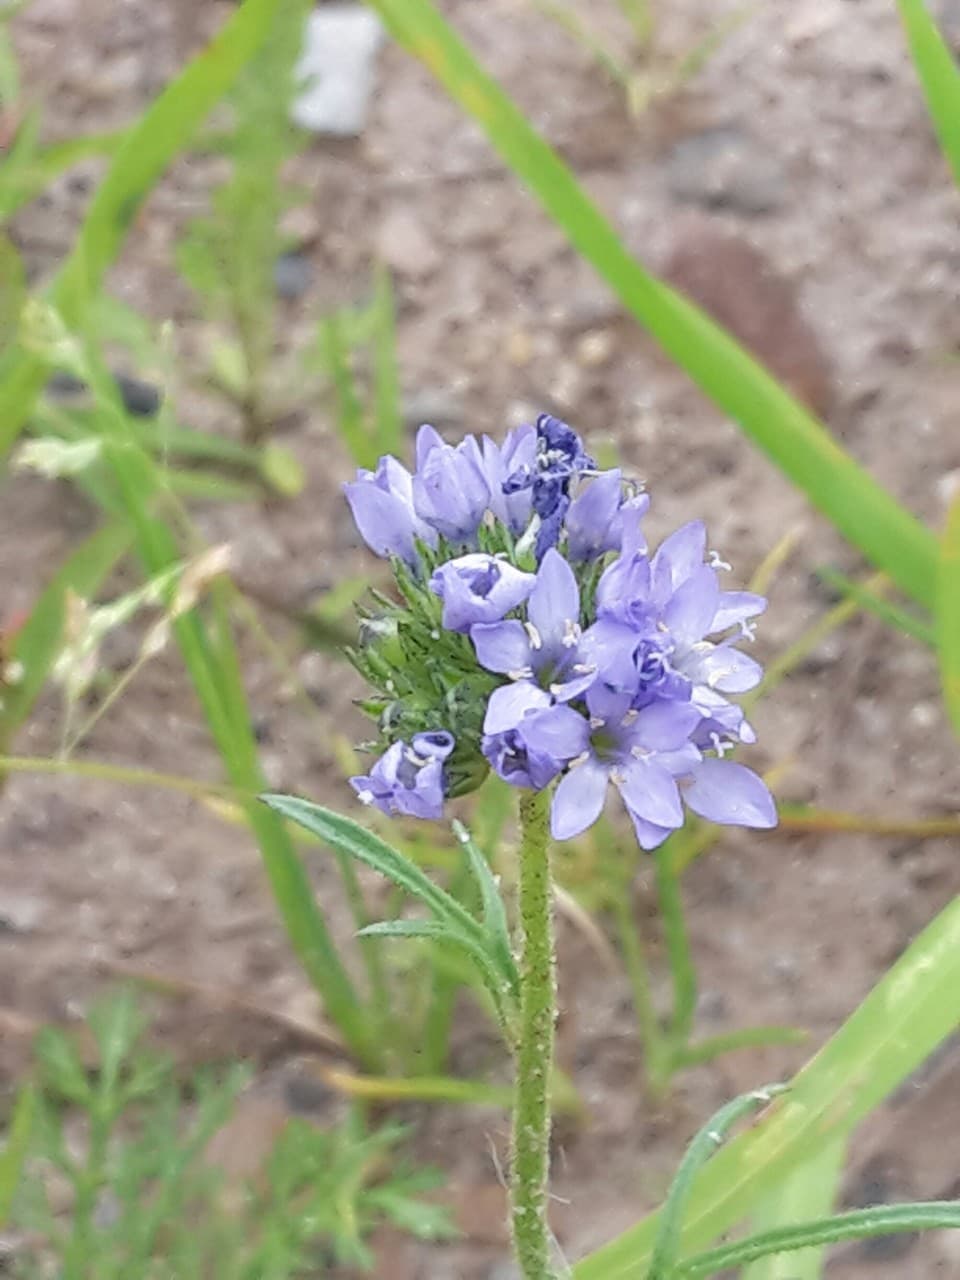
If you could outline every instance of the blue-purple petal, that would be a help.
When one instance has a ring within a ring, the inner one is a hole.
[[[606,795],[608,770],[592,758],[572,768],[559,782],[551,805],[551,833],[554,839],[562,841],[579,835],[596,821],[602,811]]]
[[[733,761],[706,758],[692,770],[692,779],[685,789],[684,796],[687,805],[698,815],[716,823],[766,829],[778,825],[774,800],[762,779],[747,767]]]

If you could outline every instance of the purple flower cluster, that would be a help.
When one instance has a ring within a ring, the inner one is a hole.
[[[390,813],[439,817],[451,765],[480,760],[510,784],[540,790],[556,782],[552,805],[552,835],[562,841],[584,832],[600,815],[610,783],[620,792],[642,848],[653,849],[683,823],[683,805],[711,821],[762,828],[776,825],[774,802],[759,776],[725,757],[737,744],[754,742],[754,732],[731,696],[754,688],[763,672],[737,644],[753,638],[753,620],[766,606],[756,594],[721,589],[720,571],[729,568],[707,548],[703,523],[686,524],[650,555],[639,524],[649,505],[647,496],[629,488],[618,470],[599,472],[572,428],[544,414],[535,425],[511,432],[502,446],[470,436],[454,448],[426,426],[418,434],[415,476],[391,457],[344,488],[359,528],[372,550],[404,560],[419,585],[405,589],[413,635],[417,608],[423,611],[424,654],[450,634],[446,694],[431,708],[416,696],[423,731],[390,746],[368,776],[351,780],[362,800]],[[449,690],[455,685],[482,690],[479,710],[456,724]]]

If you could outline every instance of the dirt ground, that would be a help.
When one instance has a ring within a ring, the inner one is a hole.
[[[918,516],[935,525],[960,475],[959,204],[933,138],[889,0],[774,0],[751,7],[698,76],[639,121],[581,48],[523,0],[450,0],[443,9],[579,174],[636,254],[699,292],[819,410],[845,445]],[[314,271],[311,293],[285,310],[285,342],[304,334],[317,310],[367,295],[371,257],[382,253],[396,274],[403,387],[410,425],[431,418],[453,439],[466,430],[496,432],[545,408],[571,420],[595,443],[610,439],[652,492],[651,539],[698,515],[742,582],[787,529],[797,529],[798,547],[773,586],[757,649],[768,660],[829,606],[813,571],[825,562],[855,570],[854,555],[630,321],[419,65],[391,46],[382,53],[370,125],[358,142],[312,145],[297,166],[312,195],[304,235]],[[655,1111],[637,1089],[638,1052],[624,976],[608,971],[570,923],[561,923],[565,1037],[590,1121],[560,1131],[556,1160],[557,1232],[571,1260],[611,1237],[658,1200],[683,1144],[712,1108],[742,1089],[783,1076],[836,1028],[880,974],[960,886],[957,842],[731,833],[687,873],[685,890],[702,987],[697,1029],[707,1035],[756,1023],[795,1023],[811,1033],[802,1049],[745,1051],[683,1076],[670,1103]],[[89,781],[12,777],[0,805],[0,1070],[17,1070],[32,1021],[75,1016],[116,965],[187,980],[308,1020],[319,1014],[281,933],[252,840],[201,805],[176,795]],[[789,761],[781,797],[857,812],[933,816],[960,808],[960,766],[939,701],[935,660],[922,647],[862,616],[829,640],[756,711],[758,767]],[[49,136],[119,125],[139,112],[201,36],[228,16],[230,5],[32,0],[16,28],[30,84],[44,89]],[[314,404],[281,437],[304,464],[308,485],[297,501],[202,511],[204,533],[233,544],[241,580],[296,601],[368,566],[337,491],[349,470],[324,403]],[[465,1239],[440,1248],[387,1239],[379,1274],[392,1280],[508,1280],[492,1145],[504,1147],[504,1120],[494,1112],[417,1110],[420,1152],[446,1169]],[[360,685],[334,658],[312,654],[296,660],[316,706],[307,716],[251,642],[245,671],[270,783],[351,805],[335,755],[335,736],[366,733],[350,703]],[[957,1194],[960,1151],[942,1138],[960,1129],[960,1050],[950,1053],[859,1134],[850,1155],[849,1200]],[[218,779],[218,765],[176,658],[161,657],[87,740],[81,756]],[[185,353],[203,337],[188,292],[173,279],[172,242],[202,201],[210,171],[182,161],[151,199],[110,283],[157,321],[173,318]],[[0,478],[0,597],[3,614],[25,607],[92,519],[83,501],[67,488],[19,475]],[[218,997],[162,1006],[161,1033],[186,1062],[238,1052],[263,1063],[263,1098],[308,1049]],[[98,171],[94,165],[63,181],[15,227],[32,276],[44,279],[68,246]],[[905,1246],[837,1251],[830,1276],[923,1279],[960,1274],[956,1242],[937,1236]],[[699,41],[718,8],[706,0],[659,8],[658,65]],[[55,751],[61,712],[51,696],[19,740],[24,755]],[[637,919],[659,955],[649,875],[637,884]],[[339,935],[349,932],[321,859],[310,868]],[[458,1031],[458,1056],[470,1071],[476,1027]],[[613,6],[596,4],[596,20],[617,31]]]

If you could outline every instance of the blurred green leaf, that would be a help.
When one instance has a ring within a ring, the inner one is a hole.
[[[897,0],[911,53],[940,145],[949,164],[956,183],[960,186],[960,71],[924,0]]]
[[[87,1074],[72,1040],[60,1029],[53,1027],[45,1027],[38,1034],[34,1043],[35,1054],[39,1064],[44,1087],[61,1099],[80,1104],[88,1104],[92,1096],[92,1090]]]
[[[531,189],[577,250],[592,264],[636,318],[718,406],[740,424],[750,437],[854,545],[921,603],[931,608],[935,593],[936,544],[932,534],[880,487],[802,406],[732,338],[689,301],[646,271],[634,258],[566,166],[490,76],[480,66],[429,0],[370,0],[401,44],[422,61],[479,124],[511,168]]]
[[[960,737],[960,495],[950,507],[941,545],[937,610],[937,638],[943,691],[947,709],[956,732]]]
[[[92,202],[71,253],[53,285],[52,298],[69,326],[79,326],[133,223],[143,199],[173,159],[184,149],[200,123],[236,78],[267,33],[280,0],[244,0],[211,43],[172,81],[126,136]],[[47,374],[47,363],[36,355],[17,347],[0,364],[0,456],[8,450],[28,417]]]
[[[145,1026],[145,1019],[138,1009],[132,991],[127,990],[116,993],[112,993],[98,1001],[89,1011],[87,1020],[96,1040],[99,1054],[99,1073],[101,1089],[106,1096],[111,1096],[117,1088],[122,1066],[131,1055]]]
[[[7,236],[0,232],[0,352],[4,351],[17,337],[26,289],[25,274],[21,257]]]
[[[5,1144],[0,1154],[0,1228],[4,1228],[8,1222],[14,1197],[20,1185],[24,1165],[31,1142],[37,1103],[36,1089],[29,1083],[22,1086],[19,1090],[8,1130]]]
[[[842,1138],[832,1143],[825,1143],[821,1150],[791,1172],[768,1196],[761,1200],[751,1217],[751,1234],[756,1235],[816,1220],[829,1213],[833,1206],[844,1165],[847,1144]],[[756,1261],[745,1269],[741,1280],[820,1280],[824,1248],[815,1247],[795,1253],[776,1253]]]
[[[851,600],[867,611],[871,612],[888,625],[907,634],[932,648],[936,643],[934,629],[928,622],[909,611],[886,600],[863,585],[828,567],[817,570],[817,576],[847,599]]]
[[[744,1219],[799,1164],[830,1143],[842,1139],[960,1026],[960,898],[952,902],[915,940],[829,1042],[809,1062],[795,1078],[786,1097],[777,1101],[762,1122],[721,1151],[695,1179],[684,1217],[682,1240],[685,1251],[705,1244]],[[574,1270],[575,1280],[634,1280],[648,1266],[659,1218],[654,1214],[579,1263]]]

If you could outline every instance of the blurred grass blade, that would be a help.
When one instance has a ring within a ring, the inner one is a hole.
[[[951,504],[942,540],[939,567],[937,613],[937,637],[940,660],[942,686],[947,709],[956,732],[960,737],[960,495]]]
[[[65,561],[38,598],[29,617],[17,633],[12,648],[12,655],[22,668],[20,679],[4,695],[0,710],[0,748],[4,749],[32,709],[63,643],[66,599],[69,590],[86,599],[94,596],[101,584],[130,546],[134,535],[126,523],[112,523],[106,525],[87,538]]]
[[[374,406],[378,457],[387,454],[398,456],[403,452],[403,423],[400,399],[399,373],[397,359],[395,302],[390,272],[384,267],[379,265],[375,277],[374,301],[375,321],[373,338]]]
[[[751,1217],[751,1234],[761,1235],[769,1231],[822,1218],[831,1212],[844,1166],[846,1145],[843,1139],[827,1144],[810,1159],[799,1166],[760,1203]],[[772,1254],[751,1264],[745,1269],[741,1280],[820,1280],[822,1270],[823,1246],[790,1253]]]
[[[924,0],[898,0],[898,5],[912,56],[938,140],[951,169],[955,181],[960,187],[960,74],[951,53]]]
[[[116,256],[142,202],[169,164],[185,147],[198,126],[230,86],[268,32],[281,0],[244,0],[214,39],[165,90],[130,130],[91,203],[72,252],[53,285],[52,300],[70,328],[82,328],[83,315],[100,288],[105,272]],[[26,421],[47,374],[47,364],[42,358],[17,346],[0,365],[0,457],[7,451]]]
[[[934,629],[929,623],[909,611],[886,600],[861,584],[828,567],[822,567],[816,573],[821,580],[866,611],[870,612],[895,629],[899,630],[933,648],[936,642]]]
[[[528,185],[577,250],[594,266],[629,310],[714,402],[741,425],[747,434],[867,558],[888,572],[904,591],[931,608],[935,592],[936,543],[932,536],[846,453],[815,419],[727,334],[694,305],[646,271],[628,251],[609,222],[592,203],[571,172],[462,43],[429,0],[370,0],[402,45],[421,60],[480,125],[511,168]]]
[[[728,1053],[756,1046],[796,1044],[808,1039],[808,1032],[798,1027],[775,1025],[757,1025],[710,1037],[675,1049],[673,1055],[675,1066],[679,1068],[704,1064]]]
[[[797,1164],[850,1133],[855,1125],[916,1069],[960,1024],[960,901],[958,897],[923,931],[828,1043],[796,1076],[786,1097],[775,1103],[768,1118],[720,1152],[697,1177],[684,1216],[683,1249],[702,1247],[746,1217]],[[575,1266],[575,1280],[636,1280],[648,1265],[659,1219],[654,1214]]]
[[[947,711],[958,736],[960,736],[960,497],[956,497],[947,514],[947,523],[940,546],[940,573],[937,592],[937,648],[940,653],[940,671]]]
[[[0,1154],[0,1229],[4,1228],[8,1222],[13,1200],[20,1185],[22,1171],[30,1143],[36,1109],[37,1098],[34,1086],[28,1083],[21,1087],[13,1111],[13,1115],[8,1127],[5,1146]]]
[[[39,196],[58,175],[85,159],[97,156],[113,156],[126,138],[128,129],[90,134],[41,147],[11,175],[3,174],[0,178],[0,222],[6,222],[19,209]]]
[[[9,238],[0,232],[0,352],[4,351],[16,340],[19,330],[20,316],[26,292],[26,282],[24,266],[19,253]]]
[[[352,371],[349,346],[344,336],[341,317],[336,312],[322,321],[318,331],[318,341],[324,366],[332,382],[336,405],[337,429],[353,461],[358,467],[375,468],[378,454],[375,440],[368,434],[362,407]]]

